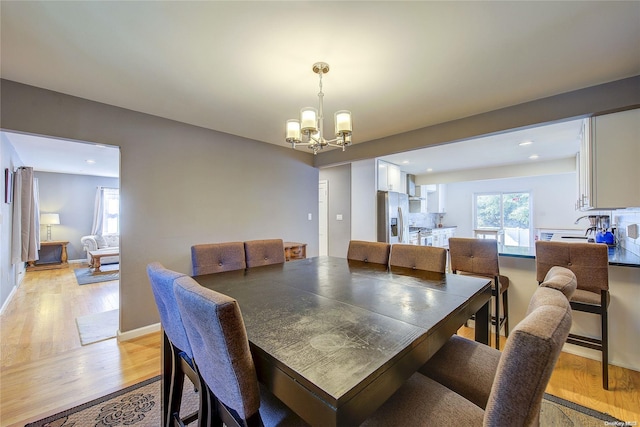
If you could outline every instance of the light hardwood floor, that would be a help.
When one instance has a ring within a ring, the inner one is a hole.
[[[85,346],[80,345],[75,317],[118,308],[118,281],[78,286],[71,268],[28,273],[1,317],[0,426],[22,426],[26,423],[77,405],[160,374],[161,333],[154,333],[131,341],[118,343],[116,338]],[[624,421],[640,422],[640,372],[610,366],[610,392],[601,388],[600,363],[563,352],[546,392],[609,414]],[[473,330],[462,327],[459,333],[464,336],[472,336]]]

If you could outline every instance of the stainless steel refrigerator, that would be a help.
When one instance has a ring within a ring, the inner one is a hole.
[[[409,207],[408,195],[396,192],[378,191],[377,196],[377,237],[379,242],[396,243],[408,243],[409,235],[408,217]]]

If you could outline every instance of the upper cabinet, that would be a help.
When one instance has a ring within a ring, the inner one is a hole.
[[[403,175],[399,166],[378,159],[378,190],[383,191],[392,191],[406,193],[406,173],[403,180]]]
[[[431,191],[428,192],[427,201],[427,208],[429,213],[446,213],[446,184],[438,184],[434,186],[427,186]]]
[[[581,150],[577,157],[577,176],[578,198],[576,206],[579,210],[600,209],[611,209],[631,207],[640,207],[640,168],[638,164],[640,160],[640,109],[626,111],[598,116],[589,119],[583,130]]]

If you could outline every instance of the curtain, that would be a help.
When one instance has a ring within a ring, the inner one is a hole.
[[[29,261],[38,260],[38,253],[40,238],[39,209],[38,203],[37,182],[33,176],[33,168],[29,167],[21,167],[14,173],[14,192],[13,215],[12,246],[12,264]]]
[[[96,195],[94,205],[94,212],[93,223],[91,233],[93,235],[102,235],[103,220],[104,200],[103,194],[104,192],[104,187],[97,187]]]

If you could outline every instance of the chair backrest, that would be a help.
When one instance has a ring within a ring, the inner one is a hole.
[[[539,414],[544,392],[571,327],[571,310],[568,299],[560,292],[552,288],[540,287],[535,292],[530,303],[530,312],[513,330],[510,334],[500,359],[485,411],[484,426],[531,425],[538,425]]]
[[[355,240],[351,240],[349,244],[347,256],[348,259],[366,262],[388,265],[391,245],[383,242],[372,242]]]
[[[584,243],[572,243],[558,242],[536,241],[536,275],[538,282],[542,282],[550,269],[554,266],[564,267],[572,271],[576,277],[578,289],[599,293],[603,290],[609,290],[608,269],[608,250],[606,244]]]
[[[151,286],[154,297],[159,313],[162,326],[166,335],[173,345],[185,352],[190,359],[193,358],[192,352],[178,307],[173,288],[174,280],[187,275],[167,269],[159,262],[154,262],[147,265],[147,273]]]
[[[423,246],[403,244],[393,244],[391,250],[389,264],[392,266],[402,267],[435,272],[445,273],[446,269],[446,260],[447,252],[444,248],[429,246]]]
[[[227,242],[225,243],[204,244],[192,245],[191,250],[193,275],[201,275],[215,273],[232,270],[246,269],[246,263],[244,246],[244,242]]]
[[[255,414],[260,406],[260,394],[255,367],[250,351],[244,322],[236,299],[203,287],[190,277],[186,276],[177,279],[174,283],[174,292],[194,354],[195,363],[206,384],[219,401],[234,411],[240,418],[245,420]]]
[[[281,263],[285,262],[284,248],[283,239],[266,239],[262,240],[245,241],[244,246],[246,257],[246,267],[252,267]]]
[[[449,238],[449,249],[451,268],[453,272],[460,272],[471,273],[491,277],[499,276],[499,268],[497,240],[491,239],[457,238]]]
[[[542,287],[549,287],[560,291],[570,300],[574,293],[577,287],[577,280],[575,274],[570,270],[564,267],[554,266],[548,272],[540,285]]]

